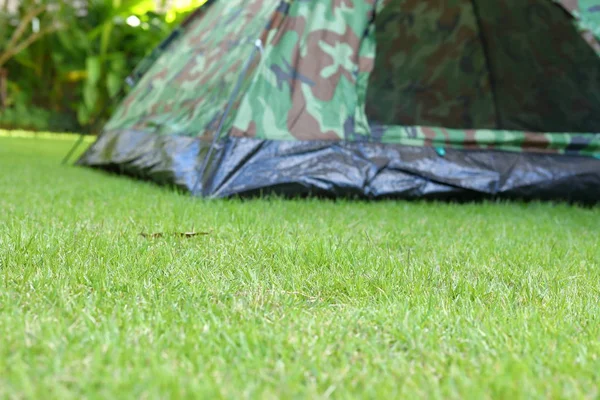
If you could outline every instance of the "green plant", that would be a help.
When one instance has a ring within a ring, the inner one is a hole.
[[[19,114],[25,110],[45,109],[51,112],[45,129],[90,131],[94,133],[111,114],[118,101],[115,97],[123,87],[125,78],[147,53],[151,51],[192,8],[189,4],[180,11],[176,9],[158,12],[154,1],[144,0],[89,0],[83,12],[65,0],[53,0],[55,5],[51,7],[54,19],[62,28],[46,33],[12,56],[5,64],[8,74],[6,106],[13,109],[19,104]],[[4,15],[5,21],[13,19],[23,19],[27,12],[22,6],[13,17]],[[10,36],[18,28],[5,23],[6,36]],[[13,127],[5,122],[14,118],[0,117],[0,126]],[[23,30],[31,34],[31,18]],[[13,115],[18,111],[14,110],[8,113]]]
[[[63,7],[62,3],[50,0],[45,0],[41,2],[37,2],[30,0],[21,0],[19,4],[17,15],[11,14],[8,9],[8,0],[0,0],[0,109],[7,105],[7,84],[8,72],[4,67],[10,60],[29,48],[33,44],[44,37],[65,28],[64,22],[59,16]]]
[[[84,124],[96,119],[104,117],[103,113],[107,108],[112,109],[112,100],[119,92],[127,75],[146,53],[150,51],[169,31],[169,26],[165,22],[163,17],[158,15],[152,11],[153,2],[146,0],[131,0],[127,1],[113,0],[96,0],[89,4],[90,19],[94,27],[85,35],[88,46],[85,62],[85,79],[83,83],[83,101],[79,105],[77,110],[80,123]],[[140,53],[140,48],[145,50]]]

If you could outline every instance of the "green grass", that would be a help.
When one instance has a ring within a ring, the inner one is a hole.
[[[71,141],[0,137],[0,398],[214,398],[366,397],[373,398],[599,398],[600,372],[600,209],[544,204],[495,204],[463,205],[391,202],[370,203],[305,200],[202,201],[156,186],[77,167],[59,165]],[[158,239],[141,238],[140,232],[180,232],[194,230],[212,233],[187,239],[170,236]]]

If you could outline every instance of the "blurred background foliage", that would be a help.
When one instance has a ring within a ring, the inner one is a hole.
[[[23,129],[68,132],[96,133],[118,103],[114,98],[125,84],[125,79],[139,62],[147,55],[194,9],[206,0],[182,0],[166,3],[153,0],[0,0],[0,129]]]

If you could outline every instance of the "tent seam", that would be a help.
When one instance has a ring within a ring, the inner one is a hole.
[[[493,106],[495,118],[496,129],[502,129],[502,121],[496,83],[491,61],[489,47],[486,35],[485,35],[477,2],[477,0],[471,0],[471,3],[477,27],[479,39],[480,39],[482,49],[484,56],[484,60],[488,73],[488,79],[490,87],[490,91],[493,99]]]

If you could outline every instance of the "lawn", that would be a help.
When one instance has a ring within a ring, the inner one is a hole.
[[[290,398],[359,397],[380,398],[598,398],[600,381],[600,209],[548,204],[494,203],[461,205],[412,202],[368,202],[300,200],[205,201],[147,183],[59,163],[73,141],[62,139],[0,137],[0,398]],[[183,238],[170,233],[193,231],[209,234]],[[165,233],[152,239],[139,233]]]

